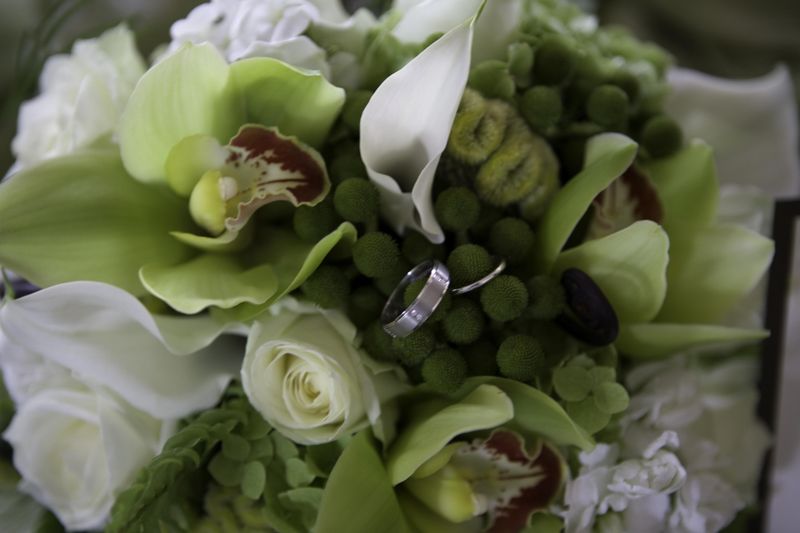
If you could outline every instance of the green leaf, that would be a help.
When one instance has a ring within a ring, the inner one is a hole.
[[[191,250],[168,235],[171,230],[187,230],[193,227],[184,202],[168,190],[144,185],[132,179],[125,171],[117,154],[107,150],[87,150],[62,158],[55,159],[16,174],[0,186],[0,263],[40,286],[47,286],[74,280],[90,280],[113,284],[138,296],[146,293],[138,278],[138,270],[144,263],[174,263],[184,260]]]
[[[410,419],[407,425],[389,449],[386,463],[391,482],[394,486],[410,478],[418,468],[434,456],[448,444],[453,437],[467,432],[494,428],[510,420],[514,414],[513,407],[510,399],[500,388],[490,385],[478,385],[461,399],[445,405],[434,412],[427,406],[420,409]]]
[[[593,448],[595,444],[591,437],[569,417],[562,407],[551,397],[539,390],[520,382],[508,379],[496,377],[478,377],[468,379],[465,386],[466,390],[476,385],[489,384],[499,388],[511,399],[514,409],[514,423],[522,429],[540,436],[558,445],[573,445],[585,450]]]
[[[285,462],[286,474],[286,479],[289,485],[293,488],[297,488],[309,486],[316,476],[311,471],[309,467],[304,460],[296,457],[290,458]]]
[[[561,253],[554,264],[554,271],[559,274],[568,268],[577,268],[587,273],[598,285],[613,307],[621,322],[646,322],[654,318],[661,307],[667,292],[667,269],[669,261],[669,240],[665,231],[656,223],[647,220],[637,222],[608,236],[587,242]]]
[[[754,289],[769,267],[774,251],[774,241],[740,226],[719,224],[709,227],[695,230],[692,234],[672,241],[669,267],[667,271],[668,288],[663,306],[657,319],[662,322],[691,323],[717,323],[747,294]]]
[[[408,533],[409,530],[384,466],[368,433],[364,431],[354,438],[346,448],[333,470],[325,488],[314,533],[338,533],[346,531],[359,532]]]
[[[619,350],[629,357],[636,359],[651,359],[662,358],[689,349],[701,348],[705,350],[713,351],[717,348],[755,342],[770,336],[767,330],[737,328],[714,325],[689,324],[648,323],[646,324],[629,324],[621,326],[619,335],[615,343]]]
[[[285,135],[295,136],[314,147],[320,147],[327,136],[345,101],[345,91],[331,84],[318,72],[300,70],[275,59],[269,58],[251,58],[235,62],[230,66],[230,70],[237,97],[244,107],[246,121],[276,127]]]
[[[303,241],[290,231],[274,228],[259,232],[257,239],[248,258],[257,264],[269,264],[277,278],[277,290],[267,301],[260,305],[246,303],[228,311],[214,310],[222,320],[230,320],[247,321],[262,313],[271,304],[297,288],[315,271],[334,247],[341,242],[351,244],[355,242],[357,233],[355,227],[346,221],[335,230],[315,244],[311,245]]]
[[[719,192],[712,149],[703,142],[695,142],[672,156],[653,160],[643,165],[644,170],[657,190],[663,208],[664,216],[661,226],[672,236],[711,224],[715,219]]]
[[[243,494],[247,497],[254,500],[260,498],[264,491],[266,479],[266,473],[264,465],[259,461],[251,461],[244,465],[241,482],[241,489]]]
[[[164,266],[155,264],[145,265],[140,271],[140,280],[149,292],[163,300],[173,308],[185,314],[194,314],[210,306],[230,308],[246,302],[252,304],[260,304],[270,299],[278,289],[278,281],[269,263],[250,268],[245,267],[235,256],[220,254],[203,254],[187,262],[171,266]]]
[[[538,269],[543,272],[548,271],[566,243],[570,235],[588,209],[595,197],[617,178],[632,164],[637,152],[637,143],[620,134],[609,133],[595,136],[587,143],[585,168],[567,183],[554,197],[543,217],[537,235],[536,258]]]

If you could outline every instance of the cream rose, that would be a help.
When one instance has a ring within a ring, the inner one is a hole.
[[[20,406],[4,437],[14,448],[14,465],[24,478],[20,488],[52,510],[68,530],[96,529],[103,525],[118,493],[132,482],[139,468],[159,451],[162,432],[167,424],[131,407],[104,389],[92,390],[74,381],[61,383],[59,387],[41,390]]]
[[[299,443],[314,444],[335,440],[368,425],[386,421],[381,415],[381,405],[400,393],[404,386],[392,367],[375,362],[359,349],[356,343],[356,329],[340,312],[324,310],[286,298],[254,323],[249,336],[241,374],[243,387],[251,403],[274,427],[287,437]],[[376,434],[382,436],[382,428],[376,427]]]

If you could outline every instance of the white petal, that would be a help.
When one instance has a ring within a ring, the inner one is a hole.
[[[236,54],[230,59],[234,61],[255,57],[268,57],[277,59],[296,67],[317,71],[330,80],[330,69],[326,60],[325,52],[306,36],[298,36],[286,40],[274,42],[256,41],[250,44],[247,48]]]
[[[673,69],[667,78],[673,90],[666,104],[667,111],[679,120],[688,138],[701,137],[714,147],[720,180],[724,184],[755,185],[778,197],[794,197],[800,190],[800,165],[797,153],[798,140],[797,109],[790,75],[787,67],[779,66],[768,75],[758,79],[735,81],[721,79],[685,69]]]
[[[243,352],[241,344],[229,337],[216,338],[226,329],[207,317],[180,318],[174,317],[154,318],[139,301],[121,289],[96,282],[74,282],[51,287],[4,305],[0,310],[0,326],[10,341],[29,352],[71,370],[79,379],[109,387],[134,406],[160,419],[180,417],[215,404],[232,375],[238,372]],[[192,357],[179,357],[190,352]]]
[[[383,215],[398,233],[409,227],[419,230],[434,242],[443,242],[444,235],[433,213],[431,191],[435,170],[446,144],[455,115],[468,78],[474,17],[450,31],[402,68],[384,81],[371,98],[363,113],[361,121],[361,154],[370,177],[380,191]]]
[[[402,18],[391,32],[401,41],[414,43],[423,41],[433,33],[444,33],[463,23],[467,19],[473,16],[481,4],[483,0],[425,0],[414,5],[409,5]],[[489,4],[496,3],[490,0]]]

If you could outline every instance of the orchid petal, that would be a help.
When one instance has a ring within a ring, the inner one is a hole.
[[[238,61],[230,65],[230,72],[238,97],[243,103],[247,121],[277,128],[284,135],[295,136],[311,146],[319,147],[325,140],[344,103],[345,95],[343,90],[332,85],[320,73],[298,69],[272,58],[251,58]]]
[[[653,359],[665,357],[688,350],[693,350],[711,353],[719,353],[722,348],[732,348],[738,345],[756,342],[770,336],[767,330],[735,328],[716,325],[691,324],[647,323],[645,324],[622,324],[615,344],[621,352],[634,359]]]
[[[189,229],[193,227],[183,202],[168,190],[146,186],[130,178],[125,171],[116,153],[104,150],[88,150],[74,155],[52,160],[14,175],[0,187],[0,262],[41,287],[68,281],[87,279],[110,283],[138,295],[145,293],[136,273],[142,264],[153,262],[175,263],[186,258],[190,250],[169,236],[168,231]]]
[[[217,169],[223,166],[228,155],[220,141],[209,135],[199,134],[186,137],[175,144],[169,152],[165,161],[165,177],[168,185],[179,195],[188,198],[203,174],[210,169]]]
[[[481,533],[484,529],[481,517],[476,517],[469,521],[458,523],[454,523],[442,517],[430,509],[418,499],[400,487],[397,491],[397,496],[406,518],[417,533]]]
[[[149,292],[164,301],[174,309],[185,314],[195,314],[210,306],[230,308],[242,303],[261,304],[268,300],[278,289],[276,276],[269,265],[260,265],[253,268],[245,268],[234,256],[227,254],[203,254],[188,262],[173,266],[147,265],[140,270],[140,279]]]
[[[404,430],[389,449],[386,465],[392,485],[396,485],[410,478],[418,468],[434,456],[455,436],[473,431],[493,428],[510,420],[514,415],[512,402],[503,391],[493,385],[478,385],[461,400],[442,406],[431,413],[430,407],[420,409],[416,416],[412,416]]]
[[[697,141],[671,157],[654,160],[644,165],[644,170],[656,188],[663,207],[664,218],[661,225],[673,237],[682,231],[691,232],[697,228],[707,226],[714,221],[718,202],[719,188],[717,182],[712,149],[703,142]]]
[[[225,60],[211,44],[195,45],[188,44],[151,68],[141,79],[134,90],[121,119],[119,133],[121,154],[126,168],[133,177],[146,182],[163,181],[165,176],[165,164],[172,147],[185,137],[198,134],[210,135],[224,144],[244,121],[243,111],[229,82],[229,67]]]
[[[431,194],[435,170],[446,146],[452,124],[468,78],[473,30],[475,17],[471,17],[432,44],[400,70],[389,77],[378,87],[363,112],[361,120],[360,150],[370,178],[380,190],[383,215],[399,234],[408,227],[418,230],[434,242],[443,242],[444,235],[434,215]]]
[[[725,184],[755,185],[778,197],[795,197],[800,191],[800,162],[797,155],[798,137],[797,108],[789,69],[780,65],[764,77],[742,81],[731,81],[684,69],[672,69],[667,77],[672,90],[666,102],[666,110],[679,121],[687,136],[702,138],[715,148],[715,156],[721,182]]]
[[[664,304],[658,316],[659,322],[692,323],[716,323],[727,313],[747,294],[752,291],[768,269],[774,250],[773,241],[741,226],[717,224],[713,226],[697,230],[692,234],[679,239],[673,239],[670,254],[670,263],[667,271],[668,289]]]
[[[187,318],[155,317],[134,297],[122,290],[109,285],[92,282],[75,282],[55,286],[7,303],[0,309],[0,327],[11,342],[47,360],[67,368],[83,381],[101,384],[112,389],[132,405],[159,419],[178,418],[215,404],[231,378],[240,369],[242,348],[231,338],[216,339],[226,329],[208,317]],[[192,357],[179,357],[191,353]]]
[[[632,164],[637,152],[637,144],[627,137],[614,133],[597,135],[587,142],[584,169],[556,193],[541,221],[537,235],[536,257],[539,269],[543,271],[549,270],[580,220],[587,211],[595,197],[617,178]]]
[[[339,533],[345,531],[379,531],[383,533],[408,533],[409,531],[383,463],[367,432],[362,432],[349,443],[334,467],[326,484],[319,510],[319,514],[314,529],[317,533]]]
[[[669,239],[663,228],[651,221],[638,221],[624,229],[602,238],[586,242],[559,255],[554,266],[554,273],[560,273],[569,268],[577,268],[585,272],[595,281],[609,301],[620,320],[626,322],[647,322],[654,318],[661,307],[667,292],[667,268],[669,261]]]
[[[356,239],[357,232],[353,225],[345,222],[313,246],[300,240],[294,232],[278,229],[269,229],[260,232],[248,258],[252,264],[269,264],[277,278],[277,290],[267,301],[259,305],[244,303],[231,310],[225,311],[214,309],[213,311],[230,321],[247,321],[262,313],[267,307],[298,287],[316,270],[331,250],[340,243],[352,245]]]

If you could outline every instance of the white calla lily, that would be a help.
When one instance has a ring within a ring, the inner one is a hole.
[[[446,145],[454,118],[469,75],[470,57],[476,13],[432,44],[403,68],[386,79],[377,89],[363,112],[360,125],[361,134],[360,150],[370,178],[380,191],[383,215],[395,230],[401,234],[406,228],[416,229],[436,243],[444,241],[444,234],[434,215],[431,193],[435,171]]]
[[[217,338],[227,329],[207,317],[155,317],[135,298],[119,288],[97,282],[73,282],[54,286],[17,300],[5,303],[0,310],[0,326],[11,349],[4,349],[0,361],[16,401],[20,403],[36,392],[37,379],[31,379],[30,369],[34,368],[48,377],[67,371],[83,382],[99,384],[112,390],[133,406],[159,419],[178,418],[214,405],[232,376],[238,374],[243,354],[241,340],[228,337]],[[14,381],[15,377],[28,378],[24,383]]]
[[[797,157],[798,136],[797,109],[790,74],[786,67],[779,66],[766,76],[752,80],[736,81],[722,79],[686,69],[673,69],[667,78],[672,90],[665,108],[682,126],[686,135],[691,138],[702,138],[715,148],[715,158],[721,183],[725,184],[754,185],[777,197],[793,197],[800,192],[800,164]]]

